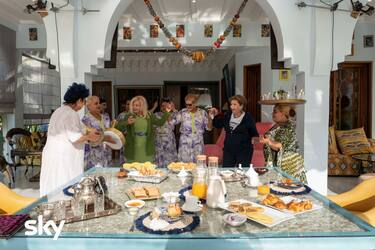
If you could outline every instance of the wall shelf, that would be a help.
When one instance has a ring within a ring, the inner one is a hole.
[[[284,104],[297,105],[301,104],[305,104],[306,102],[306,100],[302,99],[278,99],[276,100],[264,100],[258,101],[259,104],[264,105],[269,105]]]

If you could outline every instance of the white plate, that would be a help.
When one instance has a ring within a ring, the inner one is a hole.
[[[193,213],[200,212],[202,210],[202,206],[199,206],[195,209],[187,208],[185,205],[185,204],[181,207],[183,211]]]
[[[323,207],[320,205],[318,205],[314,203],[312,203],[312,209],[299,212],[294,212],[290,210],[286,209],[280,209],[270,205],[264,205],[266,206],[277,210],[285,213],[290,214],[297,215],[309,212],[321,209]],[[286,196],[279,198],[286,204],[287,204],[293,200],[295,200],[298,202],[302,201],[302,199],[297,198],[293,196]]]
[[[250,217],[248,217],[248,219],[254,221],[267,227],[272,227],[290,219],[294,218],[294,215],[281,212],[277,210],[246,200],[242,199],[237,200],[231,201],[232,202],[249,203],[254,206],[264,208],[264,210],[263,214],[267,215],[271,217],[272,217],[273,221],[272,223],[268,224]],[[230,211],[236,213],[236,212],[230,209],[229,208],[229,203],[231,202],[226,202],[228,203],[220,204],[219,207],[225,210]]]

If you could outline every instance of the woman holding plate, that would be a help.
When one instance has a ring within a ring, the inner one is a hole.
[[[104,136],[102,141],[97,144],[85,144],[85,171],[97,165],[101,166],[106,167],[110,164],[111,160],[111,149],[102,142],[114,142],[110,136]],[[106,118],[106,117],[102,111],[99,97],[95,96],[91,96],[87,98],[86,107],[87,105],[88,113],[83,117],[82,121],[85,126],[92,129],[99,131],[102,135],[106,129],[110,128],[110,120]]]

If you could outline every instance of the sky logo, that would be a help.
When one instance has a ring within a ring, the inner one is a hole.
[[[62,231],[63,227],[65,223],[65,220],[60,221],[60,224],[58,225],[52,220],[47,221],[44,225],[43,222],[43,216],[39,215],[37,220],[29,220],[25,222],[25,227],[27,230],[24,235],[30,236],[39,235],[43,235],[43,232],[44,233],[50,236],[52,234],[49,228],[52,227],[52,228],[55,233],[53,239],[53,240],[57,240],[59,237]]]

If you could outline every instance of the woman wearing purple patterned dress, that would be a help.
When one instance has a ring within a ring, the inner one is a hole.
[[[155,163],[160,167],[166,167],[169,163],[177,161],[178,157],[177,158],[176,141],[174,132],[175,124],[174,119],[170,119],[170,121],[167,121],[163,126],[155,128]],[[154,113],[155,116],[160,119],[163,115],[169,105],[173,106],[173,104],[169,98],[163,98],[160,109],[161,109],[161,112]],[[178,111],[174,111],[172,115]]]
[[[87,103],[88,113],[83,117],[82,122],[86,127],[93,128],[101,132],[103,132],[110,127],[110,120],[105,116],[101,113],[101,109],[98,96],[91,96],[87,98]],[[89,169],[97,165],[106,166],[110,165],[111,157],[111,148],[107,147],[102,143],[98,144],[100,145],[85,144],[85,170]],[[111,138],[104,137],[103,141],[111,141]]]
[[[197,96],[193,94],[188,94],[185,98],[185,103],[186,107],[173,116],[172,122],[176,124],[181,123],[180,132],[181,133],[180,137],[178,153],[178,157],[179,161],[186,162],[196,162],[196,156],[204,153],[204,139],[203,137],[205,130],[212,130],[212,121],[205,110],[201,109],[196,106]]]

